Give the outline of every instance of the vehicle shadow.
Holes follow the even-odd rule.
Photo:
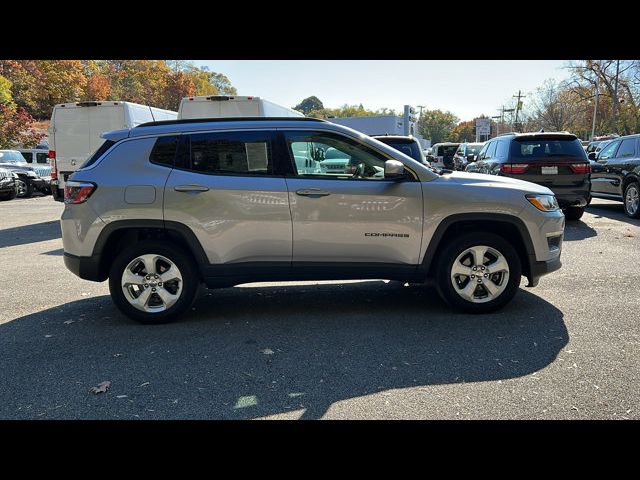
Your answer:
[[[612,219],[631,224],[636,226],[640,226],[640,219],[634,219],[627,216],[624,212],[624,207],[622,202],[600,203],[596,203],[593,201],[587,208],[588,212],[593,214],[598,218],[604,217]]]
[[[566,221],[565,226],[564,237],[563,241],[572,241],[581,240],[592,237],[597,236],[597,231],[593,228],[581,220],[576,220],[572,221]]]
[[[56,220],[27,225],[0,230],[0,248],[38,242],[61,238],[60,222]]]
[[[305,409],[302,419],[320,419],[334,403],[392,389],[507,379],[531,374],[549,365],[569,340],[561,310],[522,289],[508,306],[496,314],[477,316],[454,313],[438,299],[432,289],[402,286],[399,282],[365,281],[360,283],[281,286],[244,286],[209,292],[196,302],[195,309],[175,324],[141,326],[118,313],[107,295],[80,300],[12,320],[0,325],[0,418],[112,418],[249,419]],[[92,395],[88,389],[106,380],[112,383],[106,394]]]

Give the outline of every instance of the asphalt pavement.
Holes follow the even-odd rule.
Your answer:
[[[155,326],[139,325],[120,314],[110,300],[107,283],[94,283],[79,279],[64,268],[58,219],[64,207],[49,196],[0,203],[0,419],[626,419],[640,419],[639,291],[640,221],[625,217],[620,203],[595,199],[582,220],[567,223],[561,270],[542,278],[538,287],[528,289],[524,278],[515,299],[497,314],[478,316],[453,313],[432,289],[386,281],[262,283],[204,292],[192,311],[177,323]],[[110,381],[105,393],[94,394],[91,388]]]

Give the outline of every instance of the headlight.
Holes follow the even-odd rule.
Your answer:
[[[528,201],[539,210],[547,212],[552,211],[558,210],[559,206],[556,197],[553,195],[539,195],[529,194],[525,196]]]

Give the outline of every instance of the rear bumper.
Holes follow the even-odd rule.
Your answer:
[[[585,207],[589,202],[591,196],[590,189],[590,183],[587,182],[581,186],[575,187],[549,187],[553,192],[557,199],[560,207],[563,208],[574,206],[575,207]]]
[[[66,267],[73,273],[82,279],[99,282],[106,280],[100,273],[100,256],[82,257],[77,256],[64,252],[64,262]]]
[[[553,272],[561,268],[562,264],[559,256],[554,259],[546,261],[536,261],[535,258],[531,258],[530,267],[531,273],[527,287],[533,287],[537,286],[540,278],[545,275]]]

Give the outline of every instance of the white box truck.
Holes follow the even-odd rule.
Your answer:
[[[49,129],[49,158],[52,169],[51,187],[54,199],[58,201],[63,201],[65,183],[68,177],[80,167],[102,144],[105,140],[99,136],[105,132],[113,130],[132,128],[142,123],[165,120],[174,120],[178,117],[176,112],[124,101],[89,101],[59,104],[54,106]]]
[[[215,96],[200,96],[184,97],[180,104],[178,112],[178,119],[218,118],[221,117],[304,117],[302,113],[256,96],[232,96],[219,95]]]

